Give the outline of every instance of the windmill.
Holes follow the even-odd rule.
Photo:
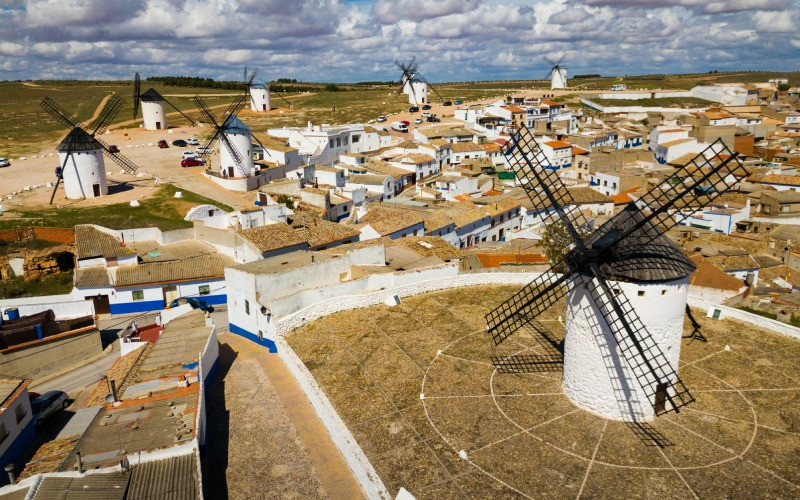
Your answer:
[[[141,103],[144,126],[145,130],[159,130],[168,128],[165,103],[168,104],[189,121],[192,126],[196,125],[194,121],[178,108],[159,93],[152,87],[142,94],[141,89],[141,82],[139,73],[137,71],[134,78],[133,105],[133,119],[136,120],[138,116],[139,107]]]
[[[220,174],[227,177],[237,177],[236,172],[240,173],[242,177],[249,177],[254,166],[252,148],[252,140],[254,139],[264,148],[260,141],[252,136],[250,128],[235,116],[245,105],[249,97],[249,90],[258,71],[254,71],[245,83],[245,92],[239,95],[229,106],[220,120],[197,94],[193,99],[202,113],[214,127],[214,131],[202,149],[201,159],[206,160],[213,150],[213,147],[219,139],[222,145],[220,152]]]
[[[250,109],[255,112],[265,112],[271,110],[271,93],[277,95],[290,108],[294,108],[294,105],[273,89],[272,90],[267,82],[261,83],[252,83],[259,70],[257,69],[248,77],[247,68],[245,65],[244,72],[244,79],[246,92],[250,98]]]
[[[397,60],[394,61],[395,65],[401,70],[400,91],[408,95],[409,103],[417,106],[429,103],[428,95],[428,91],[432,90],[440,99],[444,100],[438,92],[420,73],[418,68],[418,64],[415,57],[412,57],[408,63],[403,63]]]
[[[543,57],[544,60],[552,66],[547,76],[551,82],[551,89],[558,89],[567,88],[567,67],[562,64],[567,54],[562,54],[560,58],[556,61],[554,61],[548,57]]]
[[[531,132],[515,131],[503,152],[537,209],[553,208],[567,235],[562,259],[554,258],[554,266],[487,315],[488,331],[496,345],[524,327],[535,327],[537,317],[566,296],[566,334],[563,345],[563,386],[565,393],[577,406],[609,419],[638,422],[678,409],[694,400],[677,374],[689,275],[696,267],[663,232],[679,223],[671,211],[688,207],[695,209],[711,202],[748,175],[735,153],[731,153],[719,139],[666,179],[593,231],[593,224],[579,211],[557,172],[541,168],[548,162]],[[511,356],[504,361],[512,365],[516,360]]]
[[[88,127],[79,122],[76,117],[65,110],[48,96],[41,101],[41,107],[60,122],[70,128],[69,132],[57,147],[61,164],[56,170],[56,183],[50,199],[52,205],[59,184],[63,178],[67,198],[73,199],[102,196],[107,194],[106,172],[103,157],[103,152],[129,174],[133,174],[138,169],[137,165],[117,151],[113,153],[107,144],[96,136],[105,132],[108,126],[124,105],[124,100],[116,94],[112,94],[95,120],[90,123]]]

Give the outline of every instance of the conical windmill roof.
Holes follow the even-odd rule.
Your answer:
[[[237,134],[250,134],[250,128],[234,115],[229,118],[225,123],[222,130],[226,133]]]
[[[617,245],[615,255],[600,263],[600,272],[608,279],[628,281],[664,281],[684,278],[690,275],[696,268],[692,262],[673,241],[650,222],[632,233]],[[644,219],[645,215],[632,203],[622,211],[601,226],[584,241],[589,248],[606,237],[613,238],[614,233],[623,233]]]
[[[140,95],[140,100],[145,102],[149,102],[166,101],[154,88],[150,88],[145,92]]]
[[[75,151],[88,151],[102,149],[102,146],[93,137],[80,127],[74,127],[59,144],[56,149],[60,152]]]

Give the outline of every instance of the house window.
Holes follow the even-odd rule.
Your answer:
[[[20,402],[15,409],[16,422],[19,424],[26,415],[25,408]]]
[[[206,295],[210,294],[210,285],[200,285],[199,288],[199,294],[202,295]]]
[[[132,300],[135,301],[139,301],[144,299],[144,294],[143,290],[136,290],[132,291]]]
[[[245,300],[245,311],[246,315],[250,316],[250,308],[249,301],[247,300]]]
[[[341,140],[342,139],[338,138],[336,140],[336,146],[339,147],[341,146]]]
[[[329,142],[331,148],[335,147],[334,146],[334,139],[330,139]]]
[[[360,135],[356,135],[352,136],[352,143],[356,143],[360,142]]]

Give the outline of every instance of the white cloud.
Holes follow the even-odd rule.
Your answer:
[[[797,33],[799,20],[797,15],[789,12],[758,12],[753,15],[753,19],[758,30],[769,33]]]
[[[418,21],[456,14],[466,14],[476,9],[481,3],[477,0],[377,0],[374,4],[372,10],[378,21],[389,24],[405,19]]]

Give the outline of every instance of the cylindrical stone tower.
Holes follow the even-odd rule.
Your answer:
[[[220,164],[221,174],[230,177],[243,177],[250,174],[254,166],[253,158],[251,130],[235,116],[232,116],[225,124],[222,132],[241,159],[241,165],[238,165],[236,161],[223,141],[219,142],[220,154]]]
[[[145,130],[160,130],[168,128],[166,112],[166,101],[156,90],[151,88],[140,96],[144,126]]]
[[[71,199],[80,199],[97,197],[107,195],[108,192],[103,154],[103,150],[99,143],[81,128],[75,127],[62,141],[57,148],[59,152],[59,163],[64,166],[62,173],[66,198]],[[69,151],[71,153],[65,165],[64,161]]]
[[[270,111],[271,107],[269,87],[265,84],[254,84],[250,86],[250,110],[257,112],[263,112]]]

